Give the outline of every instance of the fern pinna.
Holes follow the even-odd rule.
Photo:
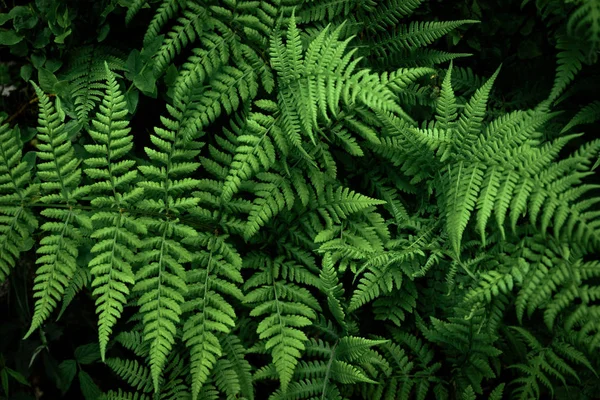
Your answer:
[[[146,18],[143,46],[126,57],[109,45],[87,44],[79,48],[47,93],[32,82],[39,106],[35,151],[27,151],[29,136],[6,120],[0,127],[0,280],[6,280],[26,252],[35,252],[34,311],[26,337],[41,336],[58,308],[61,317],[85,291],[95,300],[100,366],[123,380],[101,388],[105,399],[406,399],[547,398],[562,392],[591,399],[598,387],[600,334],[599,303],[600,199],[593,169],[600,153],[600,141],[573,129],[596,121],[597,100],[564,122],[554,108],[580,65],[560,54],[556,81],[546,100],[533,108],[503,113],[488,106],[500,68],[484,81],[458,65],[466,54],[446,52],[437,40],[452,31],[469,29],[475,20],[433,21],[413,19],[421,0],[356,1],[130,0],[123,16],[128,27]],[[161,116],[141,115],[144,96],[167,104]],[[158,122],[150,133],[138,128],[140,118]],[[570,33],[585,30],[575,10]]]

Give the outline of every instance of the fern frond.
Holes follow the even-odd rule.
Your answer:
[[[382,34],[374,41],[370,42],[371,50],[375,54],[384,54],[388,52],[399,52],[403,50],[413,50],[420,47],[425,47],[455,29],[467,24],[477,23],[480,21],[472,20],[458,20],[454,21],[418,21],[412,22],[408,25],[400,25],[396,33],[388,34]]]
[[[475,142],[481,129],[483,119],[486,111],[488,99],[493,85],[500,71],[499,67],[495,72],[486,82],[483,86],[481,86],[469,100],[459,118],[457,126],[457,134],[456,141],[458,148],[462,151],[468,150],[471,145]]]
[[[244,288],[248,290],[244,302],[253,306],[249,316],[261,318],[256,331],[261,340],[266,340],[265,349],[271,353],[280,381],[282,390],[286,391],[292,379],[295,368],[308,340],[306,333],[299,328],[309,327],[317,316],[316,312],[321,310],[317,301],[307,289],[290,282],[295,276],[291,276],[285,281],[285,269],[281,269],[281,259],[271,260],[262,256],[249,260],[249,266],[263,270],[255,273],[245,284]],[[314,282],[318,282],[315,276]]]
[[[88,123],[90,113],[102,99],[104,94],[106,78],[105,63],[107,63],[111,71],[125,71],[125,65],[123,57],[118,50],[108,47],[91,45],[82,47],[74,51],[70,57],[68,67],[62,77],[69,82],[69,90],[73,99],[78,122],[84,125]]]
[[[330,253],[326,253],[323,258],[322,267],[320,278],[322,282],[322,289],[327,297],[327,303],[330,311],[334,317],[341,326],[345,326],[345,315],[344,308],[341,301],[344,292],[343,287],[338,278],[337,273],[334,268],[332,255]]]
[[[579,6],[569,17],[567,24],[567,29],[570,34],[579,36],[590,43],[595,50],[600,46],[600,1],[596,0],[585,0],[578,2]]]
[[[277,149],[283,158],[288,152],[288,147],[286,139],[277,123],[277,119],[272,116],[256,112],[249,115],[242,130],[238,132],[236,153],[231,164],[230,169],[224,184],[222,196],[224,201],[229,201],[238,190],[242,183],[260,172],[267,172],[276,161]],[[277,110],[277,104],[266,100],[257,102],[264,107],[268,106],[273,110]]]
[[[66,208],[47,208],[40,213],[51,221],[42,224],[41,229],[49,234],[40,241],[41,246],[37,249],[38,257],[36,263],[41,264],[37,269],[34,284],[35,309],[30,328],[24,337],[30,336],[49,316],[63,296],[65,289],[76,270],[76,260],[78,253],[78,244],[81,238],[80,229],[91,230],[93,226],[88,216],[73,207],[86,192],[86,188],[79,187],[81,176],[79,161],[74,155],[74,150],[68,136],[69,132],[60,115],[48,97],[35,83],[34,88],[39,99],[38,137],[41,142],[38,146],[39,150],[37,154],[41,161],[38,165],[37,174],[41,182],[40,187],[42,193],[41,202],[63,204]]]
[[[547,388],[552,395],[554,390],[553,379],[560,380],[565,386],[566,382],[565,374],[569,374],[578,381],[578,376],[574,369],[561,357],[554,350],[567,343],[557,343],[547,347],[542,345],[537,339],[526,330],[520,327],[509,327],[521,337],[532,350],[527,358],[527,364],[515,364],[509,367],[518,370],[526,376],[515,379],[512,383],[520,386],[513,392],[519,395],[519,399],[526,399],[532,396],[539,397],[541,393],[540,387],[540,383]],[[580,361],[585,365],[589,365],[589,362],[584,356],[582,360],[580,353],[574,358],[569,361]]]
[[[505,387],[505,383],[501,383],[491,392],[489,396],[489,400],[502,400],[503,396],[504,389]]]
[[[205,24],[208,17],[207,10],[194,2],[185,2],[186,6],[173,29],[169,32],[164,40],[162,45],[155,56],[154,72],[157,75],[163,72],[175,56],[181,52],[184,47],[191,43],[195,42],[205,29]],[[150,34],[144,41],[149,41],[155,34]],[[149,34],[151,28],[154,29],[152,23],[148,30]]]
[[[483,182],[484,174],[483,166],[476,163],[466,165],[461,161],[457,165],[448,168],[445,191],[447,189],[447,194],[445,207],[446,211],[446,225],[452,247],[457,257],[460,255],[461,241],[463,234],[475,205],[479,193]]]
[[[85,288],[89,287],[91,280],[91,275],[90,271],[89,266],[85,266],[77,265],[77,269],[67,287],[66,287],[63,299],[63,303],[56,320],[59,320],[77,294]]]
[[[199,199],[194,197],[190,192],[199,186],[199,181],[188,176],[199,168],[199,163],[191,161],[197,156],[201,144],[194,140],[202,133],[189,131],[182,126],[187,116],[185,112],[188,104],[183,104],[178,107],[169,107],[169,111],[174,119],[162,118],[165,128],[155,128],[155,134],[150,137],[156,149],[145,147],[146,154],[153,161],[153,165],[144,165],[137,167],[144,177],[137,185],[144,190],[144,199],[136,204],[138,208],[156,217],[145,221],[149,232],[148,237],[142,240],[140,260],[142,267],[136,272],[134,291],[141,294],[138,300],[144,328],[144,340],[150,344],[150,364],[155,390],[158,391],[161,374],[169,353],[174,344],[187,289],[185,264],[193,260],[192,253],[181,243],[183,238],[189,240],[199,235],[195,229],[173,217],[181,215],[198,204]]]
[[[85,160],[86,167],[85,174],[97,181],[89,187],[89,192],[97,196],[90,202],[95,208],[112,208],[113,212],[97,212],[91,217],[95,227],[92,237],[98,241],[90,250],[94,256],[89,265],[94,278],[92,282],[93,295],[97,297],[96,304],[98,317],[100,352],[103,360],[112,328],[119,318],[129,295],[130,288],[135,282],[132,264],[135,260],[134,251],[142,245],[137,235],[146,235],[146,227],[140,221],[122,210],[129,208],[142,198],[143,189],[139,188],[130,189],[136,179],[135,160],[121,160],[133,147],[133,140],[128,123],[124,118],[128,112],[124,96],[121,92],[115,77],[106,64],[107,88],[98,113],[91,123],[91,128],[87,131],[97,144],[84,146],[86,150],[92,157]]]
[[[223,109],[227,114],[231,114],[239,108],[241,104],[254,99],[258,92],[258,82],[256,73],[250,65],[244,64],[238,68],[230,66],[225,66],[217,73],[212,78],[208,83],[211,90],[197,90],[191,98],[190,116],[189,120],[184,125],[184,129],[201,129],[213,122],[219,117]]]
[[[199,39],[202,47],[193,49],[192,54],[183,65],[180,73],[174,85],[174,99],[175,105],[193,93],[194,89],[203,84],[206,80],[210,78],[223,66],[228,65],[230,58],[230,41],[233,40],[229,36],[206,32]]]
[[[366,9],[357,16],[357,20],[361,23],[364,30],[368,32],[386,31],[391,26],[396,26],[405,18],[411,16],[416,9],[423,3],[423,0],[388,0],[377,4],[366,4],[362,6]]]
[[[186,303],[182,306],[182,313],[192,313],[187,319],[183,327],[183,339],[190,350],[191,358],[192,390],[192,399],[196,399],[202,387],[207,381],[218,358],[222,357],[223,351],[218,337],[223,334],[228,334],[235,325],[236,314],[233,308],[224,296],[239,300],[243,300],[243,295],[236,285],[244,282],[240,273],[242,263],[241,258],[229,244],[225,242],[226,237],[213,237],[202,233],[190,240],[185,241],[195,247],[203,247],[207,249],[196,253],[193,269],[187,273],[188,290]]]
[[[577,113],[568,123],[561,131],[562,134],[572,129],[573,127],[584,124],[590,124],[600,120],[600,101],[595,101],[580,109]]]
[[[5,281],[18,259],[20,254],[32,240],[31,235],[38,225],[37,221],[30,209],[25,206],[25,202],[37,192],[37,185],[30,184],[32,176],[31,170],[33,166],[30,156],[28,160],[22,156],[22,144],[19,130],[11,128],[0,118],[0,205],[0,264],[0,283]]]
[[[136,360],[131,360],[116,358],[106,358],[106,363],[117,375],[131,386],[144,393],[151,393],[153,388],[152,383],[152,379],[150,375],[150,370],[145,365],[141,364]]]
[[[185,7],[188,1],[186,0],[161,0],[161,3],[148,27],[144,37],[144,44],[148,44],[154,40],[159,36],[162,29],[168,22],[172,18],[173,18],[180,9]]]
[[[110,391],[104,395],[103,399],[110,400],[149,400],[153,397],[143,394],[138,393],[140,392],[125,392],[120,389],[116,391]]]
[[[494,378],[496,374],[490,362],[502,353],[499,349],[494,346],[495,336],[478,328],[482,322],[482,310],[474,311],[473,315],[467,316],[463,310],[458,310],[456,317],[451,317],[447,322],[431,318],[432,327],[425,331],[426,338],[434,343],[443,344],[445,355],[451,359],[462,361],[462,365],[455,378],[459,387],[464,390],[469,384],[476,393],[482,393],[482,380]]]
[[[358,285],[350,301],[348,308],[348,312],[352,312],[367,303],[377,298],[383,294],[388,294],[400,289],[403,279],[403,275],[401,271],[393,268],[370,267],[360,280]]]
[[[360,6],[357,1],[342,1],[336,0],[316,1],[310,0],[305,2],[298,16],[300,21],[304,23],[319,21],[331,21],[338,17],[347,17]]]
[[[447,72],[442,83],[440,95],[436,107],[436,116],[437,124],[440,129],[449,129],[454,125],[453,123],[457,117],[457,109],[455,95],[452,87],[452,83],[451,79],[452,77],[453,63],[451,62]]]
[[[289,25],[286,44],[283,44],[281,35],[275,35],[271,41],[270,52],[272,64],[279,77],[278,103],[282,114],[282,129],[286,132],[293,147],[304,153],[301,143],[303,135],[308,137],[312,143],[316,143],[315,133],[321,120],[328,124],[332,116],[337,117],[341,103],[351,107],[358,102],[373,110],[402,112],[393,99],[392,93],[383,84],[380,78],[367,70],[355,71],[360,59],[353,59],[354,51],[346,52],[349,40],[341,41],[339,38],[343,25],[331,32],[327,28],[311,41],[303,58],[301,43],[299,39],[299,32],[292,17]]]
[[[376,320],[389,321],[393,323],[397,326],[401,326],[403,322],[410,313],[414,312],[417,305],[416,301],[418,297],[417,288],[410,280],[403,280],[401,290],[399,291],[394,291],[389,295],[377,298],[373,303],[373,310]]]
[[[556,75],[553,86],[547,101],[550,104],[556,101],[572,81],[577,73],[582,69],[582,63],[586,57],[580,43],[579,42],[568,37],[558,37],[556,47],[558,51],[557,58],[557,66]]]
[[[129,5],[125,16],[125,20],[126,24],[129,24],[142,7],[146,4],[148,0],[133,0],[131,4]]]
[[[238,337],[232,334],[223,337],[220,341],[224,354],[223,360],[227,360],[226,367],[235,375],[227,379],[223,379],[221,386],[226,390],[220,389],[226,392],[231,399],[242,396],[248,400],[254,400],[254,387],[252,381],[252,368],[245,356],[247,352]]]
[[[295,201],[295,196],[290,182],[285,178],[280,175],[272,173],[260,173],[257,177],[263,182],[255,184],[254,193],[259,197],[253,201],[253,205],[244,234],[247,239],[257,233],[259,229],[285,209],[291,210]]]

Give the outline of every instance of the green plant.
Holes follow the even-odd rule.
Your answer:
[[[533,107],[506,111],[488,106],[500,69],[483,82],[472,70],[455,66],[466,54],[442,49],[437,39],[478,22],[467,18],[445,21],[412,19],[422,2],[418,0],[278,1],[133,0],[108,2],[99,26],[119,18],[125,21],[136,49],[130,50],[103,28],[91,35],[78,37],[64,49],[70,60],[52,72],[40,69],[38,83],[31,81],[38,107],[35,138],[17,113],[0,121],[0,281],[10,280],[27,257],[36,263],[31,289],[34,303],[25,339],[42,338],[41,350],[53,351],[45,338],[48,322],[83,307],[96,315],[72,353],[61,352],[56,386],[66,396],[77,373],[82,396],[86,399],[406,399],[545,398],[569,391],[590,399],[598,385],[600,326],[598,321],[600,217],[594,164],[600,153],[600,140],[569,133],[577,125],[593,122],[597,100],[564,123],[553,107],[568,88],[579,61],[573,47],[564,48],[555,84]],[[122,377],[121,383],[105,380],[104,375]]]

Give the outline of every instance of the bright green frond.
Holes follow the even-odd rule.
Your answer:
[[[78,186],[81,180],[81,170],[69,137],[68,127],[63,123],[64,114],[61,116],[45,93],[34,84],[39,101],[38,137],[40,141],[37,155],[41,161],[37,166],[37,175],[41,182],[40,187],[42,194],[40,201],[48,203],[54,202],[64,204],[65,208],[45,209],[40,213],[50,220],[40,227],[48,235],[40,240],[41,246],[37,248],[38,257],[36,263],[41,265],[37,269],[34,285],[35,310],[30,328],[24,337],[27,337],[43,324],[62,298],[65,290],[76,271],[76,261],[78,254],[78,244],[82,233],[80,229],[84,231],[92,229],[92,225],[88,216],[73,207],[87,190]]]

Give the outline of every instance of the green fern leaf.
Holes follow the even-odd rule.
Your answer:
[[[556,101],[572,81],[577,73],[581,70],[583,61],[586,59],[581,44],[571,38],[565,37],[558,37],[556,47],[558,51],[557,58],[557,68],[556,75],[552,89],[547,101],[550,104]]]
[[[468,151],[471,145],[476,141],[481,129],[482,123],[487,106],[487,102],[493,85],[500,71],[499,67],[494,74],[487,80],[485,84],[478,89],[465,106],[464,110],[461,114],[458,122],[456,143],[459,149],[463,151]]]
[[[84,125],[87,124],[90,113],[103,98],[106,80],[105,63],[107,63],[111,71],[125,71],[125,65],[123,57],[118,50],[104,46],[84,46],[74,51],[69,59],[68,67],[61,77],[69,82],[69,90],[73,99],[78,122]]]
[[[301,328],[310,326],[317,316],[316,311],[320,311],[320,307],[317,301],[308,290],[293,283],[281,280],[287,275],[285,264],[280,264],[280,260],[272,260],[256,257],[250,264],[255,267],[261,266],[263,271],[255,273],[252,278],[247,281],[244,288],[248,290],[244,302],[253,306],[249,316],[261,318],[256,330],[261,340],[266,340],[265,349],[270,352],[281,383],[282,390],[287,390],[299,359],[305,349],[305,344],[308,338]],[[303,280],[300,275],[291,275],[289,279]],[[262,267],[262,262],[267,262],[267,268]],[[314,281],[318,282],[315,276]]]
[[[86,188],[78,187],[81,179],[81,172],[78,159],[74,157],[74,150],[68,137],[69,132],[49,98],[38,86],[34,84],[39,101],[38,137],[42,143],[38,145],[38,156],[42,161],[38,166],[38,176],[41,182],[40,187],[43,195],[39,201],[46,203],[60,202],[66,208],[47,208],[40,213],[51,221],[42,224],[41,229],[49,233],[40,242],[41,246],[36,250],[40,256],[35,262],[42,265],[37,268],[34,286],[35,307],[31,325],[25,337],[29,337],[49,316],[63,296],[65,289],[77,270],[76,261],[78,253],[78,244],[81,238],[80,228],[84,230],[92,230],[92,225],[88,216],[74,207],[79,199],[87,192]]]
[[[38,225],[37,221],[32,212],[23,204],[38,191],[37,185],[30,184],[32,176],[31,170],[34,165],[22,156],[22,144],[19,131],[11,128],[0,118],[0,205],[0,264],[0,282],[4,282],[18,259],[20,254],[32,240],[31,235]]]
[[[412,22],[408,25],[401,25],[396,33],[383,35],[372,43],[373,48],[372,50],[375,54],[379,54],[387,52],[397,52],[406,49],[414,50],[413,49],[426,46],[455,29],[464,25],[476,23],[480,21],[472,20],[458,20],[454,21],[418,21]]]
[[[457,257],[460,255],[461,241],[464,232],[475,204],[483,182],[484,174],[483,166],[475,163],[466,166],[463,162],[459,162],[457,166],[449,167],[446,180],[447,196],[447,201],[445,205],[446,211],[446,225],[452,247]]]
[[[190,350],[191,358],[192,390],[192,399],[197,399],[202,386],[206,383],[218,358],[222,356],[223,352],[219,338],[220,334],[228,334],[235,325],[236,314],[233,308],[225,299],[223,295],[242,301],[243,294],[235,285],[244,282],[239,271],[242,264],[241,259],[234,249],[229,246],[222,237],[212,238],[208,235],[198,235],[193,240],[194,247],[205,246],[207,250],[195,256],[197,265],[188,274],[187,278],[188,286],[187,301],[182,307],[182,313],[193,312],[183,326],[183,339]]]
[[[92,276],[93,295],[97,297],[96,304],[98,317],[100,351],[103,360],[112,329],[120,316],[129,295],[131,285],[135,283],[132,267],[135,257],[133,251],[142,245],[138,237],[147,233],[144,225],[123,210],[128,209],[140,200],[143,192],[141,188],[129,189],[137,178],[137,171],[133,169],[135,162],[131,160],[119,160],[133,148],[133,137],[124,118],[128,112],[124,96],[120,91],[115,75],[109,69],[106,63],[107,86],[104,98],[88,132],[96,144],[84,146],[92,157],[85,160],[87,167],[84,172],[97,182],[89,186],[89,192],[98,196],[91,201],[92,206],[101,209],[105,207],[111,208],[112,212],[97,212],[91,217],[96,229],[91,238],[98,240],[91,250],[94,257],[89,264]]]
[[[153,165],[144,165],[137,167],[144,177],[137,185],[144,190],[144,199],[137,203],[137,207],[154,217],[145,221],[148,231],[148,236],[142,240],[140,259],[141,267],[136,273],[134,291],[141,294],[138,300],[144,328],[144,339],[150,346],[150,366],[155,389],[158,393],[160,379],[168,356],[175,342],[175,336],[181,321],[182,307],[187,292],[185,264],[194,260],[191,252],[181,243],[183,239],[190,240],[199,235],[195,229],[173,217],[181,215],[198,204],[199,199],[192,196],[190,192],[199,186],[199,181],[188,177],[200,167],[198,163],[192,161],[198,154],[201,144],[194,141],[199,133],[189,131],[182,126],[187,116],[184,112],[188,104],[181,104],[180,108],[170,107],[169,111],[174,119],[162,118],[165,128],[155,128],[155,134],[150,137],[156,149],[145,147],[146,153],[153,162]]]
[[[125,19],[126,24],[129,24],[142,7],[145,6],[148,0],[133,0],[131,4],[128,7]]]
[[[436,118],[439,129],[449,129],[454,125],[453,123],[457,117],[457,112],[456,101],[451,81],[453,64],[451,62],[448,70],[444,78],[441,89],[440,96],[437,103],[436,112]]]
[[[330,253],[326,253],[323,258],[323,265],[320,277],[322,284],[322,288],[327,297],[328,306],[334,317],[341,326],[345,326],[345,313],[341,302],[341,298],[344,292],[342,285],[339,281],[337,274],[334,268],[332,255]]]
[[[596,0],[586,0],[578,2],[579,6],[569,17],[567,24],[567,29],[570,34],[580,36],[592,44],[593,49],[597,49],[600,45],[600,1]]]
[[[183,15],[178,19],[177,23],[164,40],[162,45],[155,56],[155,61],[154,70],[157,75],[163,72],[175,56],[181,52],[184,47],[191,43],[195,42],[205,29],[205,21],[208,20],[207,10],[194,2],[185,2],[185,8],[182,13]],[[145,37],[146,44],[154,35],[152,34]],[[155,29],[152,23],[148,30],[149,33],[151,28]]]
[[[580,109],[577,113],[561,131],[561,133],[565,133],[574,127],[583,124],[590,124],[595,122],[600,119],[600,101],[595,101]]]

